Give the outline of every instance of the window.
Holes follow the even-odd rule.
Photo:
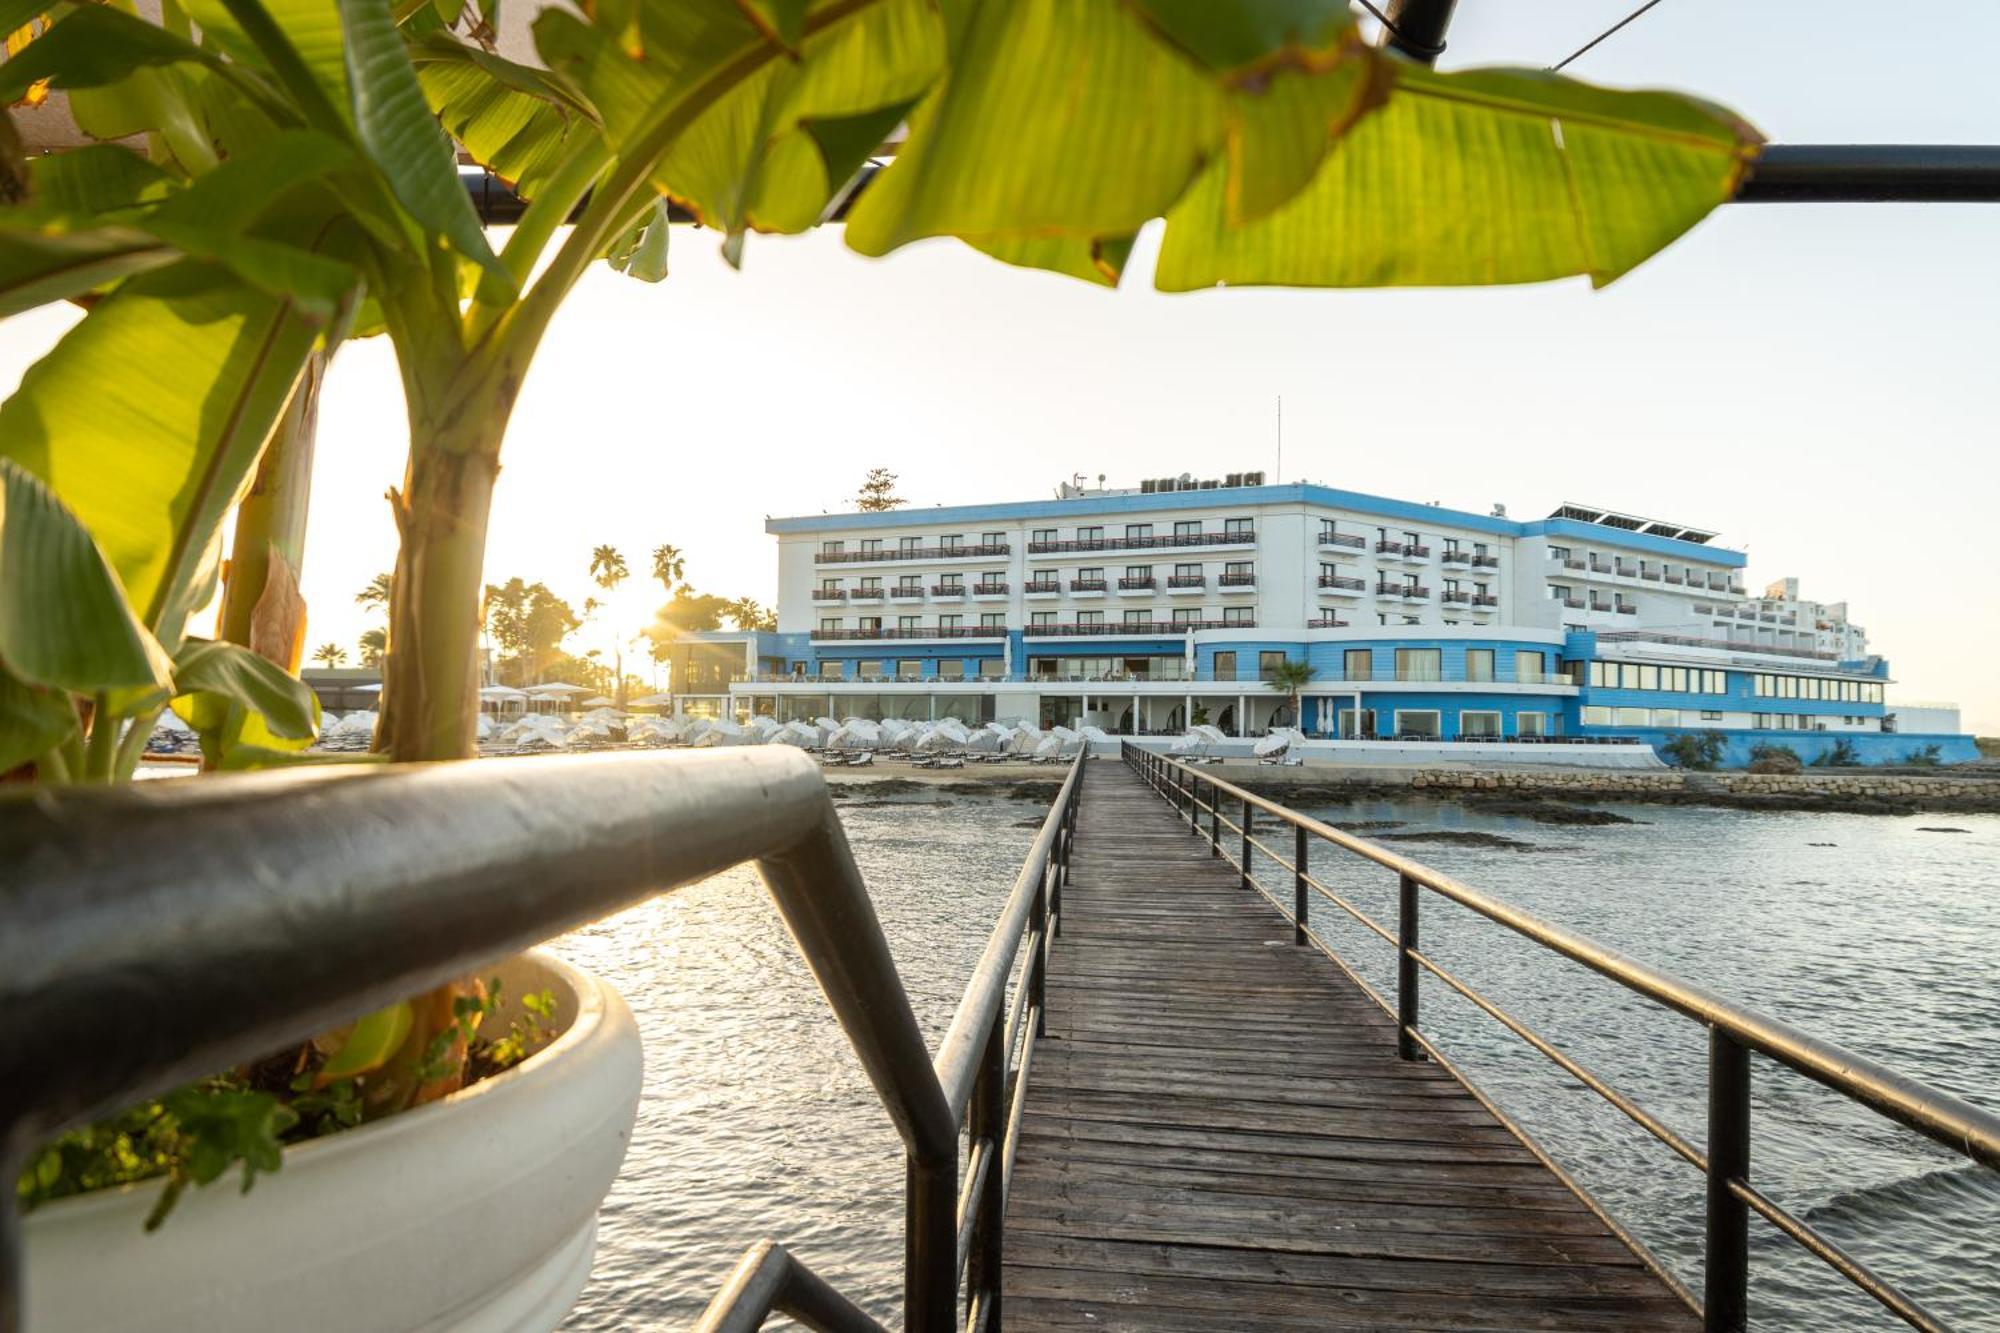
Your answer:
[[[1705,722],[1720,722],[1723,718],[1723,713],[1719,710],[1702,710],[1700,713],[1700,719]]]
[[[1367,681],[1372,679],[1372,650],[1364,649],[1347,649],[1343,655],[1343,679],[1351,681]]]
[[[1058,530],[1053,528],[1035,529],[1031,531],[1031,542],[1039,544],[1046,543],[1054,543],[1058,541]]]
[[[1548,589],[1548,596],[1553,600],[1561,600],[1566,601],[1574,598],[1574,590],[1570,587],[1565,585],[1549,584]]]
[[[897,589],[898,595],[921,595],[922,591],[921,577],[917,575],[904,575],[899,578]]]
[[[913,659],[904,659],[897,662],[897,676],[899,680],[914,680],[922,678],[923,672],[923,664],[921,660]]]
[[[821,555],[837,555],[844,553],[844,541],[838,540],[830,540],[822,542]]]
[[[1079,569],[1077,573],[1078,582],[1103,582],[1105,575],[1104,567],[1088,567]]]
[[[985,612],[980,615],[980,627],[988,629],[1004,629],[1005,625],[1004,613],[998,612]]]
[[[861,591],[879,594],[882,588],[882,581],[880,576],[868,576],[861,578],[859,587]]]
[[[860,543],[860,551],[868,554],[879,553],[882,549],[882,539],[863,539]]]
[[[1144,628],[1152,622],[1151,612],[1135,609],[1128,609],[1123,612],[1123,624],[1128,627]]]
[[[1462,711],[1460,715],[1459,735],[1466,737],[1498,737],[1502,735],[1500,713],[1496,711]]]
[[[957,630],[962,626],[963,618],[960,614],[943,614],[938,617],[938,625],[941,630]]]
[[[1549,551],[1549,558],[1566,561],[1572,558],[1571,548],[1564,546],[1550,546]]]
[[[939,680],[959,681],[965,679],[965,662],[961,659],[948,659],[938,661],[938,676]]]
[[[1547,714],[1539,712],[1521,712],[1516,714],[1516,734],[1523,737],[1542,737],[1547,735]]]
[[[1127,580],[1142,582],[1151,580],[1153,576],[1153,568],[1149,565],[1129,565],[1125,567],[1124,576]]]
[[[1077,541],[1101,541],[1103,537],[1103,527],[1095,525],[1089,526],[1079,526],[1076,531]]]
[[[1399,709],[1394,711],[1394,732],[1396,736],[1420,739],[1438,739],[1441,734],[1440,713],[1436,710],[1405,710]]]
[[[1443,552],[1448,556],[1460,554],[1460,542],[1458,538],[1446,537],[1443,542]]]
[[[1270,680],[1277,669],[1287,661],[1287,653],[1282,650],[1264,650],[1259,652],[1258,670],[1260,680]]]
[[[1174,567],[1174,578],[1198,578],[1202,576],[1203,568],[1200,563],[1177,563]]]
[[[1530,650],[1517,650],[1514,654],[1514,672],[1516,681],[1522,683],[1544,683],[1545,656],[1542,652]]]
[[[1441,649],[1413,649],[1397,648],[1395,652],[1396,679],[1400,681],[1437,681],[1442,679],[1441,664]]]
[[[962,533],[939,536],[938,542],[941,551],[948,554],[955,553],[962,549]]]
[[[819,620],[819,629],[823,632],[833,632],[842,629],[842,619],[835,617],[826,617]]]
[[[1197,608],[1177,607],[1172,610],[1172,623],[1177,626],[1194,627],[1200,625],[1201,611]]]
[[[878,616],[864,616],[859,618],[859,629],[865,632],[878,633],[882,627],[882,618]]]
[[[1124,531],[1124,535],[1127,540],[1146,540],[1152,537],[1152,526],[1149,522],[1140,524],[1127,524]]]
[[[1048,611],[1032,611],[1030,615],[1030,625],[1037,628],[1051,626],[1055,623],[1054,612]]]
[[[820,593],[838,593],[842,582],[836,578],[825,578],[820,581],[819,589]]]
[[[1203,525],[1200,520],[1184,520],[1175,522],[1173,526],[1174,536],[1179,537],[1198,536],[1202,533]]]
[[[878,681],[883,678],[882,662],[870,659],[857,662],[857,679],[869,681]]]
[[[1213,658],[1213,678],[1218,681],[1228,681],[1236,679],[1237,657],[1235,651],[1217,651]]]
[[[1651,724],[1656,727],[1677,727],[1681,725],[1681,711],[1676,709],[1653,709],[1651,717]]]
[[[1638,670],[1638,688],[1646,690],[1660,690],[1660,671],[1658,667],[1653,665],[1639,665]]]
[[[1085,626],[1102,626],[1104,612],[1092,610],[1078,613],[1078,624]]]
[[[1245,607],[1230,607],[1223,610],[1222,623],[1227,626],[1247,626],[1254,625],[1254,619],[1251,608]]]
[[[1459,581],[1455,578],[1447,578],[1443,580],[1444,591],[1448,594],[1453,594],[1461,591]]]
[[[963,592],[962,574],[956,573],[947,573],[940,575],[940,591],[950,593]]]
[[[1468,649],[1466,655],[1466,680],[1471,681],[1484,681],[1489,682],[1494,680],[1495,652],[1491,649]],[[1497,730],[1492,734],[1498,734]]]
[[[1004,546],[1007,542],[1007,534],[1003,532],[984,532],[981,536],[981,544],[988,547]]]
[[[1473,554],[1476,561],[1483,562],[1488,558],[1490,551],[1487,543],[1475,542],[1473,546]]]
[[[1230,561],[1225,563],[1224,574],[1225,578],[1247,578],[1253,575],[1254,567],[1254,562],[1248,561]]]
[[[912,615],[898,616],[898,629],[902,631],[914,631],[922,628],[921,616]]]
[[[1608,726],[1613,724],[1613,711],[1610,707],[1598,705],[1586,705],[1580,711],[1582,725],[1588,726]]]
[[[978,675],[983,679],[997,679],[1003,676],[1004,662],[998,659],[980,659]]]
[[[914,536],[899,537],[899,551],[903,553],[913,553],[921,549],[921,538]]]
[[[844,662],[837,660],[823,660],[818,663],[818,675],[821,680],[836,681],[844,678]]]
[[[1614,710],[1616,725],[1641,727],[1649,725],[1651,710],[1639,707],[1619,707]]]
[[[1227,536],[1243,539],[1248,539],[1254,536],[1254,528],[1252,518],[1227,518],[1224,523],[1224,531]]]
[[[1336,521],[1321,519],[1318,540],[1321,545],[1333,544],[1337,533],[1337,526]]]

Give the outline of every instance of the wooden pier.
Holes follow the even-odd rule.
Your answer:
[[[1606,1329],[1697,1328],[1700,1320],[1582,1201],[1458,1081],[1432,1063],[1398,1059],[1394,1023],[1319,950],[1294,945],[1291,925],[1124,763],[1091,763],[1047,978],[1046,1032],[1033,1054],[1005,1223],[1002,1315],[1007,1329],[1184,1330],[1371,1327]]]

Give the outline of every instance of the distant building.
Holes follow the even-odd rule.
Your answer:
[[[376,710],[379,704],[382,675],[377,668],[324,668],[307,666],[300,671],[301,680],[318,696],[323,712],[343,714],[360,710]]]
[[[1888,667],[1841,604],[1802,601],[1794,578],[1748,595],[1742,552],[1714,545],[1714,532],[1573,503],[1528,522],[1306,484],[1265,485],[1255,473],[1211,483],[1174,478],[1127,491],[1063,487],[1054,500],[769,519],[779,543],[778,632],[691,635],[710,655],[672,677],[683,711],[1089,723],[1119,734],[1177,733],[1195,720],[1251,736],[1285,723],[1324,737],[1567,739],[1622,736],[1658,742],[1681,730],[1719,729],[1737,760],[1759,739],[1789,744],[1807,760],[1843,736],[1875,763],[1902,757],[1914,728],[1885,726]],[[1297,719],[1267,677],[1285,659],[1316,667]],[[1974,757],[1971,738],[1922,732],[1952,759]]]

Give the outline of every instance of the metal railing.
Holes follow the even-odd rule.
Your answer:
[[[820,550],[814,554],[815,563],[823,564],[862,563],[975,558],[986,559],[1008,556],[1011,551],[1011,545],[998,543],[866,550]]]
[[[1255,531],[1233,531],[1137,536],[1106,537],[1047,541],[1029,541],[1027,549],[1030,554],[1109,551],[1118,550],[1177,548],[1253,544],[1256,538]]]
[[[0,802],[7,928],[0,932],[0,1167],[11,1182],[36,1143],[188,1082],[291,1046],[386,1004],[479,971],[529,946],[743,862],[754,862],[906,1147],[905,1327],[935,1331],[957,1327],[961,1275],[965,1275],[970,1329],[997,1323],[1004,1202],[1044,994],[1044,965],[1071,859],[1084,763],[1079,755],[1035,839],[935,1058],[927,1048],[821,774],[808,755],[775,747],[726,752],[493,759],[461,764],[216,776],[193,781],[23,792]],[[826,1330],[879,1330],[878,1324],[774,1245],[753,1249],[703,1317],[703,1329],[752,1329],[776,1309]],[[0,1205],[0,1329],[19,1327],[20,1232],[13,1204]]]
[[[1754,1186],[1749,1179],[1752,1119],[1750,1057],[1754,1051],[1931,1140],[1970,1162],[2000,1169],[2000,1117],[1507,904],[1423,865],[1141,746],[1123,741],[1120,757],[1185,817],[1193,834],[1205,834],[1214,854],[1238,868],[1243,888],[1254,888],[1283,913],[1285,906],[1252,872],[1253,847],[1291,876],[1294,944],[1314,944],[1396,1022],[1399,1055],[1407,1061],[1429,1057],[1460,1081],[1702,1318],[1708,1331],[1743,1330],[1747,1323],[1750,1213],[1755,1213],[1910,1326],[1943,1333],[1944,1322],[1809,1223]],[[1420,975],[1431,974],[1661,1142],[1706,1176],[1703,1295],[1698,1299],[1459,1070],[1420,1027]],[[1709,1029],[1707,1141],[1704,1151],[1421,950],[1422,892],[1436,894]],[[1398,916],[1393,929],[1375,920],[1310,870],[1309,846],[1315,839],[1398,875]],[[1394,1002],[1363,979],[1311,925],[1311,897],[1323,898],[1397,952]],[[1260,813],[1293,832],[1290,861],[1254,832]],[[1225,847],[1224,830],[1240,841],[1237,857]],[[1223,815],[1224,802],[1240,812],[1240,824]]]

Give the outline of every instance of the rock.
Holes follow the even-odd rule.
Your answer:
[[[1546,847],[1501,835],[1474,831],[1433,830],[1425,831],[1377,834],[1376,841],[1394,841],[1444,843],[1456,845],[1506,849],[1523,852],[1565,851],[1571,849]]]
[[[1966,834],[1972,831],[1964,828],[1949,826],[1921,826],[1915,831],[1938,833]]]

